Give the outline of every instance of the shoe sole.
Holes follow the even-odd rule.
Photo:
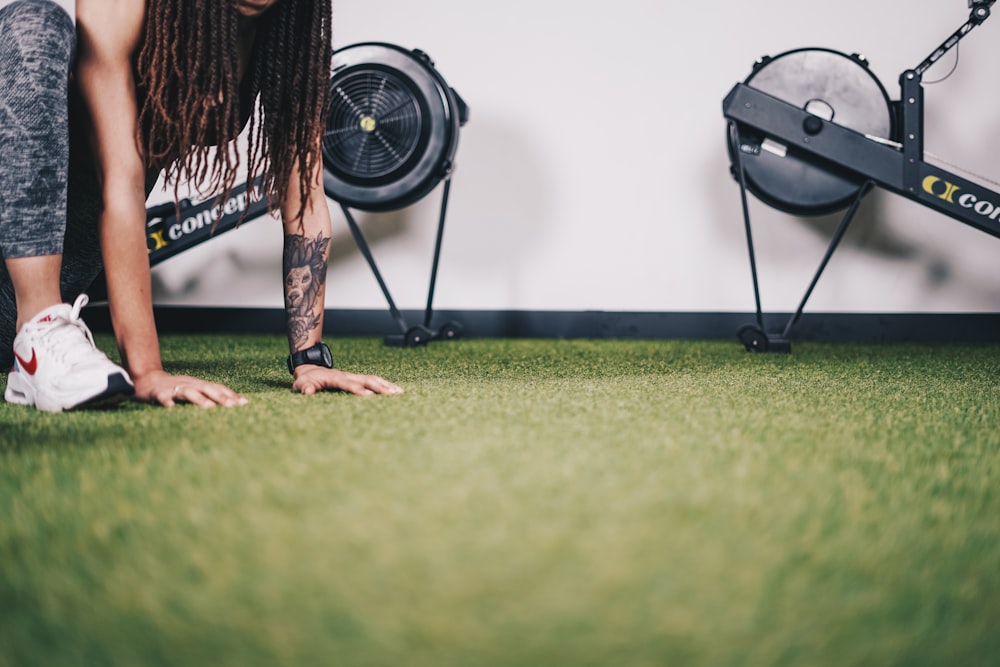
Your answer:
[[[83,400],[67,404],[60,400],[37,393],[28,381],[21,379],[19,372],[11,372],[8,376],[8,382],[4,397],[7,402],[14,404],[35,407],[40,410],[48,412],[58,412],[82,409],[105,407],[116,404],[133,396],[135,392],[132,384],[121,373],[116,373],[109,375],[106,389]]]

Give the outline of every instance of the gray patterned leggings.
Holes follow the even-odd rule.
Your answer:
[[[56,254],[64,254],[61,286],[66,302],[87,289],[102,267],[95,223],[100,209],[99,190],[91,168],[86,168],[87,158],[70,139],[84,136],[80,132],[71,132],[73,99],[67,86],[75,52],[75,26],[63,9],[48,0],[18,0],[0,9],[0,187],[0,252],[5,259]],[[6,371],[11,365],[16,309],[13,287],[4,263],[0,261],[0,372]]]

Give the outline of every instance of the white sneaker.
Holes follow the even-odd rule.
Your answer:
[[[13,347],[15,358],[14,365],[10,372],[4,397],[7,402],[35,407],[43,411],[56,412],[118,401],[133,395],[134,387],[126,371],[112,362],[95,346],[91,332],[80,317],[80,311],[88,301],[87,295],[80,295],[73,305],[59,304],[44,310],[23,326],[16,336]]]

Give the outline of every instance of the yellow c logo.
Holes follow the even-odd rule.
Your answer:
[[[927,176],[922,183],[925,192],[948,202],[954,204],[953,195],[962,188],[943,180],[936,176]]]
[[[148,249],[149,254],[150,253],[158,250],[170,244],[163,239],[163,230],[159,230],[150,235],[153,240],[156,246],[151,249]]]

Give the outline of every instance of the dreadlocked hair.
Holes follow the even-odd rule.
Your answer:
[[[235,142],[243,128],[240,97],[237,0],[148,0],[144,38],[137,63],[139,85],[145,93],[139,116],[146,159],[151,167],[165,169],[177,200],[180,183],[185,181],[226,198],[234,187],[241,161]],[[254,97],[259,93],[259,106],[249,119],[246,182],[266,196],[272,214],[287,206],[293,171],[298,168],[299,199],[295,218],[300,222],[309,205],[310,182],[321,167],[319,148],[328,110],[331,54],[331,0],[282,0],[257,18],[257,31],[251,70],[245,73]]]

